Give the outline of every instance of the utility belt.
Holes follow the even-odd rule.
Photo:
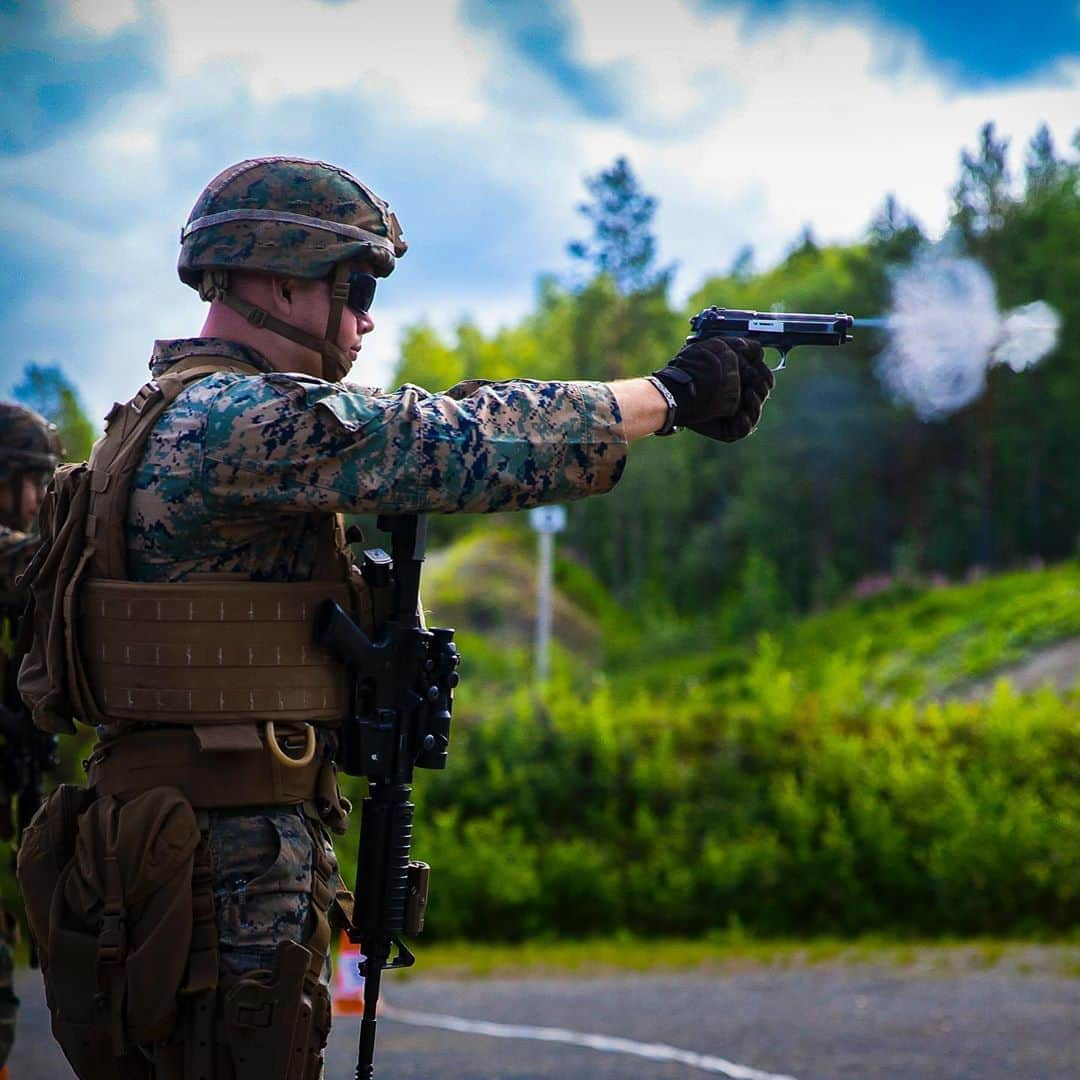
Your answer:
[[[309,804],[315,815],[334,832],[343,833],[350,806],[338,791],[334,760],[336,736],[310,724],[255,723],[180,727],[146,726],[97,745],[86,763],[88,784],[99,794],[126,800],[153,787],[170,787],[179,790],[192,806],[200,810],[256,806]]]

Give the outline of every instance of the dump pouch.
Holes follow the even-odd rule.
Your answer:
[[[46,983],[55,1036],[79,1075],[110,1058],[123,1060],[136,1044],[162,1043],[172,1033],[191,952],[193,928],[192,875],[200,834],[195,812],[177,790],[159,787],[124,803],[112,797],[97,798],[79,818],[73,857],[62,870],[53,893],[49,920]]]

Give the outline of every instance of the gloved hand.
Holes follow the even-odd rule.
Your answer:
[[[740,394],[737,406],[733,413],[727,416],[718,416],[705,421],[687,423],[688,428],[717,441],[735,442],[749,435],[759,422],[765,402],[775,383],[774,373],[763,360],[763,349],[759,342],[737,339],[727,342],[737,355],[740,386]]]
[[[736,413],[740,399],[739,357],[726,341],[719,338],[708,338],[686,345],[664,368],[652,373],[670,393],[676,404],[674,423],[679,426],[688,426],[722,417],[732,417]]]
[[[764,403],[775,383],[773,373],[763,359],[763,350],[759,342],[737,339],[705,338],[684,347],[667,366],[653,374],[671,394],[676,404],[675,423],[717,440],[732,442],[747,436],[759,422]]]

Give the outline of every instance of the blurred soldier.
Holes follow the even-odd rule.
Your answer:
[[[25,599],[16,589],[16,580],[31,560],[39,542],[31,533],[45,485],[60,457],[60,447],[55,427],[32,410],[12,403],[0,402],[0,726],[3,742],[3,758],[0,762],[0,839],[12,840],[11,801],[17,791],[10,790],[16,728],[29,728],[29,718],[18,696],[16,686],[17,666],[14,654],[15,627]],[[0,1071],[0,1078],[6,1076],[6,1063],[14,1038],[18,1001],[12,989],[12,952],[17,924],[13,914],[5,912],[0,894]]]
[[[80,969],[67,945],[47,958],[55,1031],[80,1077],[318,1078],[328,1029],[328,917],[341,893],[328,830],[342,832],[348,807],[337,791],[333,761],[348,691],[339,665],[311,644],[311,616],[320,598],[336,595],[374,636],[385,597],[353,569],[339,514],[483,512],[524,508],[605,493],[620,479],[630,441],[685,425],[726,442],[750,434],[773,381],[757,346],[711,340],[687,347],[655,375],[618,382],[474,382],[434,395],[410,385],[388,394],[344,382],[370,331],[375,287],[407,250],[397,218],[384,201],[343,169],[291,157],[242,161],[215,177],[199,198],[182,232],[179,275],[211,305],[200,337],[156,343],[149,381],[127,405],[115,405],[89,463],[86,527],[69,546],[80,551],[78,611],[59,628],[36,621],[36,640],[20,682],[40,724],[62,730],[68,721],[50,700],[48,634],[63,634],[77,673],[68,681],[75,718],[96,725],[99,740],[87,768],[96,800],[80,819],[77,858],[52,915],[90,934]],[[130,852],[155,849],[165,828],[176,860],[148,876]],[[71,515],[85,493],[74,474],[67,504]],[[98,1014],[79,1004],[103,986]],[[149,900],[169,880],[169,902]],[[160,926],[146,914],[159,905]]]

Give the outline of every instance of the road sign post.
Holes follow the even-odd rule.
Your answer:
[[[550,673],[550,646],[552,618],[553,565],[554,561],[554,536],[566,528],[566,509],[561,506],[545,506],[532,509],[529,515],[530,526],[538,533],[538,570],[535,657],[536,683],[540,687],[546,686]]]

